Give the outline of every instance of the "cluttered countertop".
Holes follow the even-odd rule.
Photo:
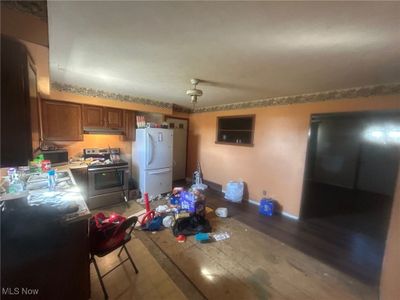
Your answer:
[[[50,173],[46,172],[27,172],[17,175],[15,170],[9,169],[6,180],[10,180],[10,177],[19,182],[14,186],[9,186],[9,193],[3,193],[0,197],[0,201],[4,201],[3,206],[4,211],[10,210],[23,212],[45,210],[55,218],[60,221],[65,222],[73,222],[89,218],[91,214],[87,206],[84,198],[80,190],[75,181],[68,165],[55,168]],[[52,179],[53,183],[49,183]],[[48,178],[51,176],[51,180]]]

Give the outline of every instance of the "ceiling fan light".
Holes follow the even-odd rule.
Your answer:
[[[191,90],[187,90],[186,93],[188,95],[193,96],[193,95],[197,96],[201,96],[203,94],[201,90],[197,89],[189,89]]]
[[[191,102],[193,105],[193,110],[197,101],[199,96],[202,96],[203,93],[202,90],[197,89],[196,86],[199,82],[199,80],[197,79],[192,79],[190,80],[192,84],[192,89],[186,90],[186,94],[190,96],[191,98]]]
[[[197,103],[197,96],[196,95],[192,95],[191,98],[191,103]]]

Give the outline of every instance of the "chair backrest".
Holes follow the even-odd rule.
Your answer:
[[[116,231],[115,229],[114,235],[120,234],[122,232],[126,232],[126,230],[130,229],[128,233],[130,235],[132,232],[138,220],[138,217],[136,216],[131,216],[127,218],[125,219],[127,220],[123,221],[120,225]]]

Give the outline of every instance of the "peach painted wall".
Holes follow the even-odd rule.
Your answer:
[[[246,109],[192,114],[190,118],[189,139],[188,176],[190,177],[196,166],[196,162],[200,159],[204,178],[210,181],[224,185],[229,181],[241,178],[247,183],[250,199],[257,201],[262,197],[262,191],[266,190],[268,195],[279,201],[284,211],[295,216],[299,216],[309,126],[310,114],[319,113],[396,108],[400,110],[400,96],[390,96],[370,97],[362,99],[338,100],[322,102]],[[216,132],[216,116],[239,115],[256,114],[255,125],[254,147],[215,144]]]
[[[125,141],[121,135],[85,134],[83,141],[73,142],[57,142],[56,144],[68,150],[69,157],[81,156],[84,148],[103,148],[114,147],[120,148],[122,154],[121,158],[131,163],[132,142]]]
[[[380,300],[387,300],[400,299],[400,289],[399,285],[400,271],[400,169],[399,171],[393,205],[387,240],[386,243],[385,253],[382,270],[380,290]]]

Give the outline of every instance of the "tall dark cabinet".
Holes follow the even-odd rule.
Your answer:
[[[0,161],[1,167],[18,166],[27,164],[28,160],[32,159],[34,153],[39,147],[40,140],[39,105],[37,89],[37,82],[36,69],[33,60],[24,44],[13,38],[2,35],[1,38],[1,152]]]

